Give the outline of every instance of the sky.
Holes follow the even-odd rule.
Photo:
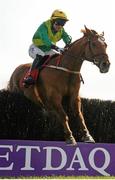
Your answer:
[[[81,69],[81,73],[85,84],[81,84],[80,92],[80,96],[86,98],[106,100],[115,100],[115,23],[114,19],[115,15],[115,0],[56,0],[58,1],[52,0],[0,0],[0,89],[4,89],[12,73],[17,66],[21,64],[32,62],[33,60],[28,54],[28,49],[32,42],[33,35],[40,24],[50,18],[51,14],[55,9],[59,9],[65,12],[70,20],[65,24],[65,29],[68,34],[72,36],[72,42],[82,37],[82,33],[80,31],[86,25],[89,29],[93,29],[100,33],[104,31],[105,36],[105,40],[108,46],[107,51],[111,65],[109,72],[105,74],[101,74],[96,66],[89,62],[85,61],[84,62]],[[60,47],[64,47],[64,43],[61,41],[56,44]]]

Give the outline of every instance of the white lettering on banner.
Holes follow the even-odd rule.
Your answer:
[[[0,148],[9,149],[12,153],[13,149],[13,146],[11,145],[0,145]],[[13,163],[14,165],[13,161],[8,167],[0,167],[0,170],[12,170],[13,168]],[[8,162],[9,158],[9,152],[8,152],[4,155],[0,155],[0,158],[5,158]]]
[[[40,150],[39,146],[18,146],[17,150],[15,151],[19,151],[20,149],[24,149],[25,151],[25,166],[20,169],[23,170],[35,170],[35,168],[32,168],[31,165],[31,150],[34,149],[36,149],[39,153],[40,151]]]
[[[46,166],[42,169],[45,170],[60,170],[61,169],[66,165],[67,161],[67,157],[65,152],[62,148],[58,147],[44,147],[43,149],[47,150],[46,151]],[[54,150],[58,150],[56,151],[60,152],[61,155],[60,164],[58,167],[53,167],[51,164],[53,157],[52,153],[53,151]]]
[[[107,176],[111,175],[109,173],[105,172],[105,169],[109,166],[110,162],[110,155],[107,150],[106,150],[103,148],[96,148],[92,150],[89,155],[89,162],[92,168],[103,175]],[[94,158],[95,154],[97,151],[102,151],[104,154],[105,158],[104,163],[102,167],[97,167],[95,164]]]
[[[68,170],[72,170],[76,169],[72,167],[73,165],[73,163],[79,163],[81,167],[82,168],[77,169],[80,170],[84,171],[85,169],[85,171],[89,169],[87,168],[86,168],[82,155],[79,148],[76,148],[76,150],[73,157],[72,161],[69,168],[66,169]],[[76,161],[76,157],[77,155],[78,159]]]
[[[28,145],[28,146],[21,145],[17,145],[17,147],[16,147],[12,145],[0,145],[0,171],[5,170],[15,171],[17,163],[19,163],[18,160],[13,162],[13,157],[14,159],[13,153],[15,153],[15,156],[18,155],[19,151],[23,150],[24,151],[19,154],[23,153],[25,159],[21,159],[21,171],[27,170],[25,171],[33,171],[37,169],[39,167],[33,167],[34,165],[32,167],[32,161],[33,163],[35,159],[36,158],[32,159],[32,153],[35,153],[31,150],[33,150],[37,151],[38,155],[42,155],[43,154],[45,155],[43,159],[42,165],[39,168],[41,171],[44,170],[52,171],[55,170],[60,171],[58,170],[74,171],[78,170],[79,171],[90,171],[91,168],[95,170],[97,172],[105,176],[109,176],[110,174],[106,171],[109,166],[111,162],[110,155],[108,151],[104,148],[99,147],[91,149],[88,154],[84,154],[84,150],[83,149],[83,153],[79,146],[73,149],[71,156],[71,161],[70,159],[68,160],[69,153],[61,147],[53,146],[46,146],[41,148],[40,146],[32,146]],[[103,158],[103,162],[101,162],[102,165],[98,167],[96,163],[97,162],[102,160],[99,159],[95,161],[96,155],[96,153],[100,153],[99,152],[103,153]],[[56,161],[55,166],[53,163],[55,159],[55,155],[59,155],[58,162],[58,166]],[[75,166],[75,164],[79,164],[80,167]],[[88,160],[88,167],[86,166],[87,162]],[[39,165],[39,162],[34,163]],[[85,156],[87,155],[87,157],[83,157]],[[38,159],[37,157],[36,162]]]

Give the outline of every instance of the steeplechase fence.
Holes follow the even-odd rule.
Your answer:
[[[41,106],[37,106],[22,95],[15,93],[11,93],[6,90],[1,90],[0,93],[0,176],[36,176],[57,175],[61,175],[70,176],[74,175],[79,176],[79,175],[98,176],[96,175],[108,176],[115,175],[115,159],[114,155],[115,147],[115,101],[104,101],[97,99],[88,99],[82,98],[82,111],[86,121],[86,123],[92,136],[93,136],[96,142],[95,144],[80,143],[81,138],[79,132],[79,127],[75,126],[74,120],[76,117],[69,111],[69,115],[71,119],[70,126],[76,139],[78,143],[76,146],[67,146],[64,141],[63,127],[58,123],[55,116],[49,116],[47,112]],[[64,104],[66,107],[66,99]]]

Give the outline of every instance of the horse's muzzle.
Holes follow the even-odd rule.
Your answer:
[[[109,61],[107,60],[108,61],[103,61],[99,64],[99,68],[101,73],[107,73],[109,71],[110,65]]]

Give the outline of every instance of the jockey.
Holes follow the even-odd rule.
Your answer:
[[[65,32],[64,27],[64,26],[68,20],[68,19],[65,13],[59,10],[55,10],[52,14],[50,19],[42,23],[38,28],[34,35],[32,40],[33,44],[30,46],[29,50],[29,54],[34,60],[28,74],[29,75],[24,78],[24,84],[29,86],[35,84],[35,80],[36,81],[34,77],[32,77],[32,71],[38,71],[42,63],[42,60],[45,55],[50,55],[50,56],[57,53],[59,54],[61,53],[63,49],[56,46],[56,42],[57,42],[62,39],[66,45],[69,45],[71,42],[72,38]]]

